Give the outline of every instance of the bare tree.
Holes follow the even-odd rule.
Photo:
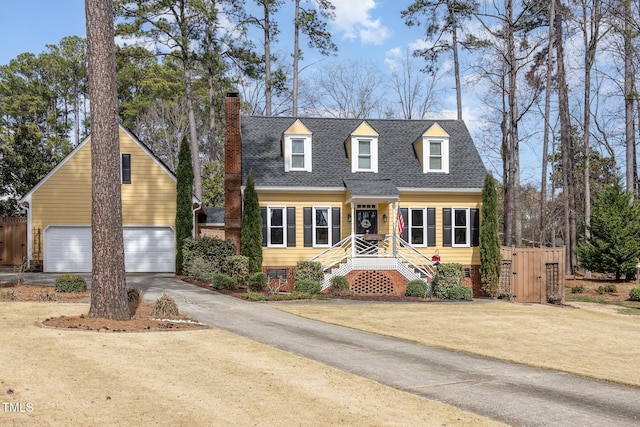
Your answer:
[[[91,109],[92,225],[92,284],[90,316],[119,320],[125,320],[130,318],[126,291],[120,179],[119,137],[116,100],[116,71],[113,8],[112,0],[85,0],[88,50],[88,74]]]
[[[350,60],[338,63],[329,64],[317,72],[315,84],[306,95],[309,98],[307,112],[316,116],[343,118],[364,118],[372,116],[373,112],[378,111],[383,99],[378,91],[382,84],[381,74],[374,64]]]
[[[436,107],[437,99],[436,84],[438,77],[432,73],[427,74],[421,72],[411,54],[407,51],[400,64],[394,65],[391,75],[390,84],[392,91],[395,92],[402,114],[402,118],[407,119],[424,119],[428,112]]]
[[[135,132],[174,173],[177,169],[178,161],[178,157],[181,141],[189,133],[188,120],[186,112],[186,101],[179,102],[162,100],[158,99],[151,104],[137,119],[135,125]]]
[[[300,33],[307,35],[309,43],[309,47],[317,48],[321,54],[326,56],[338,50],[338,49],[331,39],[331,35],[326,29],[326,22],[321,19],[317,14],[327,19],[334,19],[334,7],[330,0],[307,0],[307,2],[317,7],[306,8],[301,5],[301,0],[294,0],[294,37],[293,70],[292,107],[292,113],[295,118],[298,114],[299,70],[299,62],[302,58],[302,52],[299,46]]]

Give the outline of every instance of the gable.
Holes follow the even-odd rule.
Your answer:
[[[88,138],[80,144],[23,198],[23,202],[29,204],[34,228],[43,228],[50,224],[91,224],[91,140]],[[119,133],[121,154],[131,154],[131,184],[122,184],[123,225],[157,225],[174,226],[176,205],[176,179],[172,172],[130,133],[120,126]]]

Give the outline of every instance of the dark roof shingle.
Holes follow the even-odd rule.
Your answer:
[[[346,179],[387,179],[398,188],[443,189],[481,189],[487,172],[464,122],[456,120],[366,120],[378,134],[378,156],[379,162],[378,173],[368,172],[352,173],[344,143],[363,121],[359,119],[301,118],[301,122],[312,132],[312,172],[294,171],[285,172],[283,154],[281,145],[283,134],[297,119],[289,117],[269,117],[243,116],[241,120],[243,179],[244,183],[251,169],[257,187],[319,187],[344,188]],[[449,173],[423,173],[413,144],[436,122],[449,134]]]

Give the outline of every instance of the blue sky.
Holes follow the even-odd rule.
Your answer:
[[[339,50],[336,60],[354,59],[371,61],[383,71],[388,71],[387,61],[419,46],[424,31],[423,27],[406,27],[399,13],[411,4],[414,0],[332,0],[336,8],[336,20],[330,23],[329,29]],[[5,41],[0,48],[0,65],[6,64],[20,53],[27,52],[38,54],[46,50],[46,44],[57,44],[63,37],[75,35],[85,37],[84,0],[2,0],[2,12],[0,16],[0,39]],[[473,135],[481,123],[482,107],[474,94],[478,88],[463,88],[464,117]],[[451,73],[445,73],[446,80],[440,83],[445,91],[441,93],[439,109],[432,114],[436,118],[455,118],[455,96]],[[281,26],[277,49],[286,54],[292,51],[292,41],[290,25],[291,17],[286,15],[290,8],[287,0]],[[306,49],[305,55],[308,64],[320,58],[316,52]],[[253,0],[246,0],[248,4],[253,4]]]

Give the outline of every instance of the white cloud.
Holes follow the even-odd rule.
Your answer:
[[[370,0],[354,1],[352,0],[332,0],[335,7],[335,18],[333,24],[338,33],[342,33],[342,36],[347,39],[359,39],[362,43],[367,44],[380,45],[393,34],[390,29],[382,24],[380,19],[374,19],[371,14],[372,10],[376,7],[376,0]]]

